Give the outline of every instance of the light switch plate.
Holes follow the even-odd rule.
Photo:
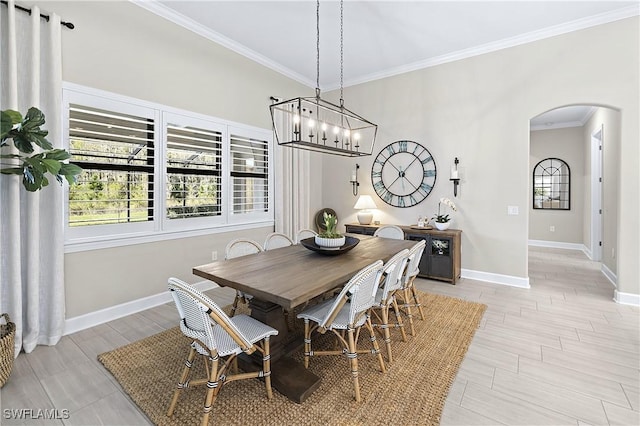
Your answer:
[[[508,215],[518,215],[519,213],[519,207],[517,206],[508,206]]]

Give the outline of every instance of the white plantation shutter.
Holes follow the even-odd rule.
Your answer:
[[[244,225],[273,225],[272,137],[272,131],[230,122],[221,119],[70,84],[63,90],[64,132],[73,162],[84,168],[77,185],[69,185],[65,233],[66,249],[77,251],[175,238],[185,232],[195,235],[220,232],[214,228],[243,229]]]
[[[239,136],[231,134],[230,139],[230,149],[231,163],[230,168],[232,192],[232,213],[236,215],[268,212],[269,207],[269,183],[268,179],[269,163],[269,146],[267,141]]]
[[[155,129],[153,118],[126,114],[74,104],[69,105],[69,146],[72,157],[71,161],[82,167],[84,171],[78,178],[77,184],[69,186],[69,227],[153,221],[154,216],[153,201],[155,149],[154,145]]]
[[[166,127],[167,148],[166,157],[166,217],[171,220],[196,217],[215,216],[220,216],[222,212],[222,132],[189,126],[182,126],[169,123]]]

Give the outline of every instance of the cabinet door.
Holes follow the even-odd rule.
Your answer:
[[[429,270],[429,276],[438,277],[449,279],[453,279],[453,257],[454,247],[452,238],[445,238],[432,236],[425,250],[428,251],[430,261]]]
[[[405,239],[415,241],[426,240],[426,246],[419,263],[419,270],[418,277],[428,277],[430,274],[430,257],[426,247],[429,247],[429,236],[425,235],[405,234]]]

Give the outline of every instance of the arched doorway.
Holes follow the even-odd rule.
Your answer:
[[[618,173],[616,165],[620,154],[620,111],[609,107],[587,104],[558,107],[530,119],[530,148],[529,167],[530,171],[529,232],[529,245],[581,250],[591,259],[601,262],[601,271],[616,285],[617,261],[616,252],[618,240]],[[570,193],[570,208],[557,208],[560,194],[550,190],[551,186],[536,185],[532,169],[545,158],[555,158],[564,161],[570,167],[572,179],[567,189]]]

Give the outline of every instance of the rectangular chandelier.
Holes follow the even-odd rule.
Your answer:
[[[323,100],[318,97],[299,97],[275,103],[270,106],[270,111],[277,142],[280,145],[343,156],[352,157],[371,155],[377,132],[377,126],[345,108]]]

